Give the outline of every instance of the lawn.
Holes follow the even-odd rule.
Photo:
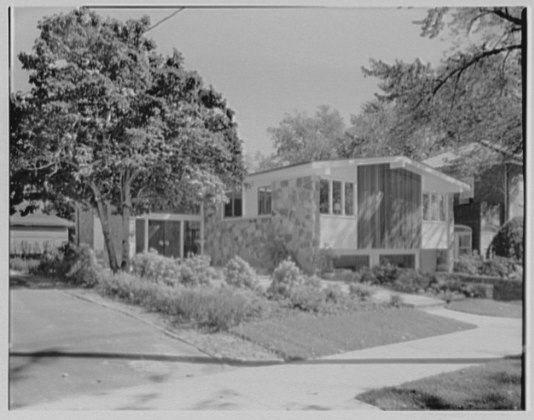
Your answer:
[[[318,315],[293,311],[281,316],[243,324],[230,331],[281,355],[285,360],[301,360],[366,348],[450,333],[473,328],[476,326],[408,308],[377,307],[377,308],[330,315]]]
[[[453,372],[440,374],[404,384],[397,387],[388,387],[363,393],[357,396],[357,399],[376,406],[384,410],[518,410],[522,408],[522,361],[520,356],[486,363]]]
[[[466,300],[453,301],[447,305],[447,309],[481,315],[514,318],[522,318],[522,301],[503,302],[490,299],[464,299]]]

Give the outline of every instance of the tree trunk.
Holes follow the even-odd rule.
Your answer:
[[[130,255],[129,248],[130,250],[129,237],[130,226],[131,206],[131,197],[130,184],[128,179],[125,175],[124,182],[122,186],[122,258],[121,269],[128,272],[130,264]]]
[[[97,212],[101,223],[104,240],[105,247],[107,252],[110,268],[114,273],[118,272],[119,268],[116,252],[112,242],[110,228],[109,220],[108,205],[104,203],[96,186],[93,185],[92,187],[95,194],[95,200],[97,204]]]

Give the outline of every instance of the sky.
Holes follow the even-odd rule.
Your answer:
[[[160,52],[168,54],[175,48],[183,54],[186,68],[198,71],[207,85],[211,85],[226,98],[229,106],[235,111],[239,135],[243,142],[245,153],[253,155],[258,150],[265,154],[273,151],[272,140],[266,128],[278,126],[285,115],[301,110],[312,116],[319,105],[326,104],[338,110],[349,125],[351,115],[359,113],[361,106],[378,92],[377,79],[363,76],[361,68],[368,65],[371,58],[392,62],[396,59],[411,61],[418,58],[424,62],[437,63],[449,46],[447,42],[436,39],[431,40],[420,36],[420,27],[412,22],[424,18],[426,11],[421,8],[303,8],[294,9],[278,8],[262,9],[226,8],[184,9],[146,34],[155,40]],[[43,16],[70,11],[64,8],[26,7],[15,7],[12,43],[14,70],[12,74],[12,89],[26,91],[30,89],[27,72],[22,70],[16,55],[21,51],[30,51],[38,34],[37,23]],[[123,20],[149,15],[153,24],[172,14],[174,9],[121,8],[117,9],[94,9],[100,14]]]

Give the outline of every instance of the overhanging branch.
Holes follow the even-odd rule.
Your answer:
[[[513,50],[517,50],[521,49],[521,44],[514,44],[514,45],[487,51],[485,51],[477,55],[476,55],[461,66],[448,73],[438,84],[433,90],[433,95],[435,95],[445,84],[449,79],[459,73],[461,73],[481,60],[488,57],[499,54],[503,52],[509,52]]]

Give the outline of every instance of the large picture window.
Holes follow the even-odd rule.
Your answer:
[[[242,217],[242,192],[240,191],[238,192],[233,192],[228,194],[229,201],[224,205],[224,218],[237,217]]]
[[[320,182],[320,213],[324,214],[343,215],[354,216],[354,183],[342,181],[321,179]]]
[[[431,193],[423,193],[423,220],[428,221],[446,221],[446,205],[447,201],[445,196],[443,194]]]
[[[272,210],[272,191],[270,187],[259,187],[258,190],[258,215],[270,215]]]

